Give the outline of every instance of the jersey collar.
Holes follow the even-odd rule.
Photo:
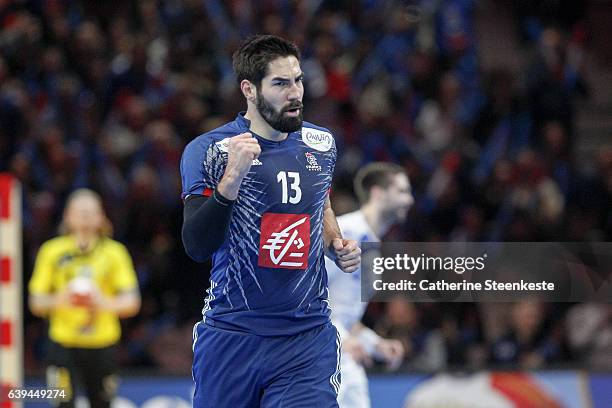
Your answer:
[[[245,117],[246,111],[242,111],[238,113],[238,114],[235,121],[238,125],[241,130],[248,130],[250,126],[250,120],[246,119]]]

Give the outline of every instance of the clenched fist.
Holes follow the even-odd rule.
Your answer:
[[[350,240],[335,238],[332,242],[332,246],[336,257],[335,262],[338,267],[345,273],[350,273],[354,272],[359,268],[361,260],[361,250],[358,244],[355,240]]]
[[[256,138],[251,135],[251,133],[246,132],[229,139],[228,148],[228,160],[224,175],[221,180],[217,188],[218,192],[224,197],[230,200],[234,200],[237,198],[240,185],[243,179],[249,171],[253,161],[258,158],[261,152],[261,148]]]

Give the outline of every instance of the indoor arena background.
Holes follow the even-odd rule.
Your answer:
[[[357,208],[351,183],[357,167],[374,160],[400,163],[410,175],[416,201],[405,225],[391,231],[386,238],[393,241],[610,241],[612,233],[612,54],[612,1],[483,0],[345,1],[150,0],[111,2],[42,0],[34,1],[0,1],[0,171],[12,173],[22,184],[23,282],[28,282],[39,245],[56,234],[66,196],[77,187],[91,187],[101,194],[114,227],[114,238],[126,244],[134,260],[143,297],[141,314],[126,321],[119,353],[122,378],[120,406],[190,406],[191,330],[201,314],[209,267],[195,264],[186,257],[180,238],[182,210],[179,162],[183,148],[191,139],[232,119],[245,106],[231,71],[231,53],[245,36],[259,32],[277,34],[294,40],[302,50],[302,68],[305,73],[305,119],[332,129],[339,151],[331,200],[338,216]],[[381,334],[401,338],[409,351],[399,372],[387,374],[382,366],[370,370],[373,407],[401,407],[412,393],[433,390],[485,398],[488,393],[509,395],[516,407],[540,407],[537,402],[552,399],[561,407],[612,407],[612,307],[606,304],[543,303],[539,304],[408,303],[399,302],[371,304],[363,321]],[[47,324],[24,309],[24,367],[27,384],[43,384]],[[507,360],[502,343],[519,331],[530,340],[516,358]]]

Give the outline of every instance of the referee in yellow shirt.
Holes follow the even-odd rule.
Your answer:
[[[135,315],[140,308],[140,296],[136,277],[130,255],[122,244],[109,238],[112,228],[104,213],[100,198],[94,191],[80,188],[69,196],[64,214],[62,228],[63,235],[45,242],[41,247],[36,260],[34,272],[29,284],[29,305],[33,314],[50,319],[49,335],[51,342],[48,355],[47,381],[49,387],[65,389],[71,397],[60,402],[60,407],[74,407],[75,378],[81,380],[92,408],[109,407],[118,386],[115,344],[119,341],[121,333],[119,319]]]

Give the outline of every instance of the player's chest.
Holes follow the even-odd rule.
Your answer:
[[[330,153],[313,151],[305,149],[268,149],[264,147],[258,159],[254,161],[249,172],[242,185],[245,192],[251,191],[254,195],[262,195],[266,201],[290,205],[312,200],[326,193],[330,186],[333,166],[333,160]]]
[[[78,277],[84,277],[102,283],[107,279],[108,272],[111,267],[110,260],[106,257],[102,255],[97,256],[87,255],[81,255],[69,252],[65,252],[58,257],[54,266],[54,280],[57,287],[62,287],[72,280]]]

